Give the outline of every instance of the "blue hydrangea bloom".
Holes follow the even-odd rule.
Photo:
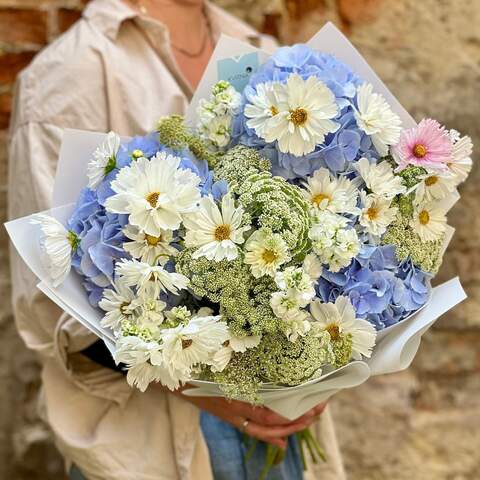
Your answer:
[[[228,183],[222,180],[214,182],[213,173],[208,167],[208,163],[204,160],[199,160],[187,150],[182,151],[182,159],[180,163],[180,168],[184,169],[188,169],[200,177],[201,181],[200,183],[201,195],[203,196],[211,194],[216,200],[220,199],[228,190]]]
[[[398,322],[420,308],[428,301],[430,276],[421,271],[409,260],[399,263],[395,256],[395,249],[394,245],[380,246],[365,245],[357,258],[352,261],[351,265],[335,273],[325,270],[317,285],[317,294],[324,302],[334,302],[339,295],[348,296],[359,317],[369,320],[379,330]]]
[[[246,118],[242,112],[235,117],[232,126],[232,144],[239,143],[256,148],[272,162],[272,172],[287,179],[304,178],[322,166],[328,168],[334,173],[345,172],[351,163],[363,156],[378,156],[375,151],[368,136],[357,127],[353,114],[353,108],[355,104],[356,88],[364,82],[345,64],[332,55],[315,51],[303,44],[298,44],[291,47],[281,47],[251,78],[243,93],[243,101],[245,105],[256,93],[256,84],[274,81],[285,82],[292,73],[296,73],[305,79],[311,76],[315,76],[327,85],[335,95],[340,112],[335,120],[339,125],[339,129],[335,132],[327,135],[324,144],[319,146],[311,153],[301,157],[279,152],[276,142],[268,144],[246,125]]]
[[[106,212],[105,208],[99,203],[96,192],[85,188],[81,193],[73,214],[68,222],[68,226],[78,237],[80,241],[72,261],[72,266],[85,278],[85,287],[88,291],[91,304],[96,306],[101,297],[102,290],[109,285],[114,277],[115,262],[122,258],[129,258],[128,254],[123,249],[123,243],[127,240],[121,231],[127,222],[127,216],[119,215]]]
[[[105,208],[105,201],[114,194],[111,184],[121,169],[130,165],[133,160],[132,153],[136,150],[141,150],[145,158],[150,158],[162,151],[181,157],[180,168],[190,170],[200,177],[200,187],[202,196],[211,194],[215,199],[220,199],[228,190],[228,184],[224,181],[214,182],[213,173],[209,169],[206,161],[196,159],[188,149],[178,152],[167,148],[158,142],[156,132],[145,136],[138,136],[121,145],[117,154],[116,163],[116,168],[109,172],[95,191],[85,188],[80,195],[73,213],[68,223],[68,228],[77,234],[79,241],[79,246],[72,259],[72,266],[84,277],[84,286],[88,293],[90,304],[97,306],[102,297],[103,289],[109,286],[114,279],[114,272],[115,264],[119,259],[131,257],[123,250],[123,243],[128,241],[122,231],[128,221],[128,215],[119,215],[107,212]]]

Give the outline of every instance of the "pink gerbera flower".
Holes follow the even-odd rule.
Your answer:
[[[416,128],[413,128],[402,131],[399,142],[392,150],[395,159],[399,166],[397,170],[402,170],[409,165],[413,165],[431,169],[442,170],[446,168],[446,164],[450,161],[452,152],[452,144],[447,131],[437,121],[430,119],[423,119]]]

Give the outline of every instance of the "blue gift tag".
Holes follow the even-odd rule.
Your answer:
[[[258,53],[255,52],[244,55],[220,60],[217,62],[218,74],[218,80],[225,80],[231,83],[237,91],[242,92],[249,80],[250,76],[258,70],[259,62]]]

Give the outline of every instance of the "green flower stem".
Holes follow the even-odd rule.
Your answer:
[[[308,470],[307,469],[307,465],[303,445],[302,433],[298,433],[300,434],[296,434],[297,440],[299,444],[299,447],[302,465],[304,471]]]
[[[244,439],[245,443],[249,443],[249,446],[244,458],[245,458],[245,461],[249,461],[252,456],[257,446],[258,442],[258,440],[252,438],[247,435],[244,435]]]
[[[327,458],[325,452],[316,439],[309,428],[307,428],[295,434],[295,435],[299,443],[301,460],[304,471],[307,469],[307,464],[305,456],[305,447],[308,451],[314,464],[318,464],[320,460],[326,462]],[[268,444],[266,453],[265,462],[259,477],[259,480],[264,480],[273,466],[280,464],[285,458],[287,450]],[[248,448],[244,458],[246,462],[251,458],[258,444],[258,440],[252,438],[244,434],[244,441]]]
[[[281,450],[279,448],[274,446],[270,444],[267,445],[266,460],[264,466],[261,472],[260,473],[259,480],[264,480],[268,474],[273,465],[274,465],[275,459],[277,455],[277,450]]]
[[[316,452],[318,456],[322,461],[326,462],[327,460],[326,454],[322,447],[320,445],[316,438],[313,435],[310,429],[308,428],[304,431],[307,439],[311,446]]]

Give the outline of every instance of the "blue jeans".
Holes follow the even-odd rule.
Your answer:
[[[258,442],[255,451],[248,461],[244,461],[247,448],[242,439],[243,435],[234,427],[207,413],[202,411],[200,423],[209,451],[211,464],[215,480],[257,480],[265,464],[266,452],[266,444]],[[298,443],[294,437],[290,437],[286,454],[284,461],[271,469],[267,477],[268,480],[303,480],[303,470]]]
[[[73,465],[70,470],[69,477],[70,480],[86,480],[86,479],[80,471],[75,465]]]
[[[266,453],[266,445],[259,441],[253,454],[248,461],[245,461],[246,447],[242,440],[242,435],[238,430],[206,412],[201,412],[201,426],[209,451],[211,464],[215,480],[257,480],[265,463]],[[290,437],[286,454],[284,461],[271,469],[267,477],[268,480],[303,480],[303,471],[298,444],[294,437]],[[70,471],[70,480],[87,480],[74,464]]]

